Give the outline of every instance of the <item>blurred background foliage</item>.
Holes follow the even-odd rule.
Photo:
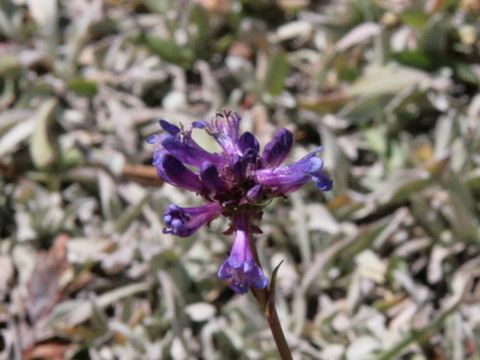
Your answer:
[[[227,224],[218,221],[192,238],[180,239],[162,234],[161,214],[170,201],[184,206],[199,203],[197,198],[159,182],[150,163],[153,150],[144,139],[159,130],[156,120],[163,118],[180,124],[211,117],[215,110],[228,105],[243,115],[243,129],[253,131],[265,142],[278,127],[288,127],[296,136],[295,158],[321,143],[326,164],[335,181],[334,191],[323,195],[310,186],[287,199],[276,200],[265,213],[258,244],[267,274],[283,259],[278,276],[277,305],[291,347],[297,359],[480,359],[480,119],[480,3],[476,0],[381,1],[247,0],[0,0],[0,268],[0,347],[2,359],[276,359],[272,337],[251,296],[235,296],[215,275],[232,239],[220,234]]]

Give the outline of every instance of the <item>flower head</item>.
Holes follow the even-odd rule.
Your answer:
[[[180,236],[190,236],[199,228],[221,215],[231,218],[235,238],[231,253],[219,269],[218,276],[222,279],[230,282],[230,286],[236,293],[246,293],[250,287],[263,288],[267,285],[268,281],[253,256],[249,238],[252,232],[259,231],[256,223],[261,217],[263,206],[272,198],[286,195],[296,190],[311,180],[319,190],[328,191],[332,186],[332,180],[323,170],[323,160],[316,155],[321,151],[319,147],[298,161],[285,166],[281,165],[290,152],[293,142],[293,134],[286,129],[280,129],[260,154],[260,144],[251,132],[239,133],[240,117],[232,111],[226,109],[216,113],[211,122],[196,121],[188,128],[181,128],[164,120],[159,121],[164,133],[150,137],[147,141],[155,145],[153,162],[159,176],[166,182],[178,187],[196,192],[206,200],[207,205],[191,208],[182,208],[170,204],[164,216],[165,227],[164,232]],[[223,150],[219,153],[211,153],[201,147],[192,137],[192,129],[202,129],[215,139]]]

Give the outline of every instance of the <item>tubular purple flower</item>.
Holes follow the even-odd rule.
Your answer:
[[[187,208],[182,208],[175,205],[170,205],[165,213],[163,218],[166,226],[163,230],[164,233],[168,233],[182,237],[187,237],[191,235],[195,232],[202,226],[209,223],[221,214],[222,207],[217,203],[210,203],[202,206]]]
[[[323,160],[315,156],[320,150],[320,148],[310,153],[300,160],[287,166],[256,170],[253,175],[256,183],[275,188],[284,194],[295,190],[305,184],[310,180],[321,182],[321,186],[329,189],[327,185],[328,176],[322,171],[323,165]]]
[[[158,176],[166,182],[176,186],[200,193],[204,190],[204,186],[197,175],[183,165],[183,163],[176,158],[163,151],[159,151],[154,154],[154,159],[153,163],[156,168]]]
[[[278,130],[273,139],[265,146],[262,158],[268,167],[274,167],[280,165],[285,159],[288,155],[291,149],[293,142],[293,135],[288,129],[283,128]]]
[[[229,256],[220,267],[218,273],[219,278],[229,282],[231,289],[240,294],[246,293],[252,287],[260,289],[264,288],[268,285],[268,280],[261,269],[256,263],[251,250],[248,238],[248,224],[244,217],[239,217],[234,225],[239,227],[235,231],[235,237],[231,252]]]

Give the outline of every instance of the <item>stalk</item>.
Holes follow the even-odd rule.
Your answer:
[[[276,273],[281,263],[274,270],[271,281],[268,288],[261,289],[251,288],[253,294],[259,305],[261,311],[265,317],[268,323],[279,353],[281,360],[292,360],[292,355],[280,323],[276,309],[275,302],[275,283]],[[254,239],[249,235],[249,241],[252,252],[257,265],[261,267]]]

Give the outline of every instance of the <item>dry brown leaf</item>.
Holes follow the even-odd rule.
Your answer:
[[[32,348],[24,352],[23,356],[25,360],[62,360],[67,358],[65,354],[75,346],[69,343],[66,344],[54,341],[47,341],[49,342],[41,343],[36,345]]]
[[[62,296],[62,286],[60,282],[61,277],[70,266],[67,259],[67,246],[69,239],[68,235],[64,234],[57,236],[50,250],[39,254],[37,260],[32,276],[28,285],[29,295],[27,308],[30,318],[34,323],[49,314],[54,305],[59,302]]]
[[[162,186],[163,182],[158,176],[156,171],[154,167],[152,166],[137,164],[125,164],[123,170],[123,174],[127,179],[138,183],[143,185],[150,186]]]

